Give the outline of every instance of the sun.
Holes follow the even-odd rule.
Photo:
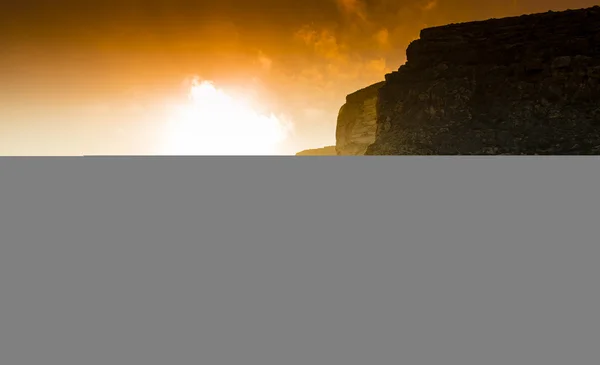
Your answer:
[[[254,110],[249,102],[231,97],[224,91],[215,87],[212,82],[194,80],[190,90],[188,103],[176,107],[171,110],[168,126],[166,148],[168,154],[187,155],[271,155],[277,153],[277,148],[289,135],[291,124],[282,120],[273,114],[265,115]]]

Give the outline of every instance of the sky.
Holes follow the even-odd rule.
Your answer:
[[[169,127],[177,117],[172,106],[190,102],[188,95],[195,80],[209,80],[219,89],[248,101],[259,114],[274,115],[287,126],[285,140],[278,142],[276,154],[293,154],[302,150],[335,144],[335,125],[338,112],[348,94],[384,79],[384,75],[405,63],[405,49],[422,28],[453,23],[540,12],[588,7],[600,4],[592,0],[264,0],[20,0],[0,2],[0,155],[133,155],[164,154]],[[193,130],[178,131],[191,136]]]

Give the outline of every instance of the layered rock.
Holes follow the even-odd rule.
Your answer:
[[[396,72],[386,75],[385,84],[377,86],[378,97],[371,93],[368,100],[377,100],[376,132],[375,139],[368,131],[372,130],[372,115],[365,116],[365,97],[353,104],[349,100],[340,112],[338,123],[338,153],[362,152],[365,144],[371,144],[364,153],[373,155],[390,154],[600,154],[600,6],[587,9],[554,12],[450,25],[422,30],[419,39],[411,43],[407,50],[407,62]]]
[[[346,102],[341,108],[338,117],[336,131],[336,150],[338,155],[364,155],[368,146],[375,142],[375,138],[377,126],[377,113],[376,109],[378,97],[378,89],[385,84],[380,82],[351,94],[346,97]]]
[[[297,153],[296,156],[333,156],[337,155],[335,146],[327,146],[327,147],[312,149],[305,150]]]

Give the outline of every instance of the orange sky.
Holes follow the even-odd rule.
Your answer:
[[[221,0],[217,1],[193,0],[21,0],[0,3],[0,155],[156,154],[162,141],[167,104],[184,100],[193,76],[211,80],[221,89],[248,94],[266,111],[285,116],[293,122],[294,130],[277,152],[290,155],[301,150],[335,144],[336,115],[347,94],[384,79],[384,75],[404,63],[406,46],[425,27],[450,23],[597,5],[599,1],[587,0],[362,0],[308,0],[287,2],[280,0]]]

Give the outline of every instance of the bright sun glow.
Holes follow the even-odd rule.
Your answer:
[[[290,125],[274,115],[263,115],[257,112],[248,103],[233,98],[214,86],[212,82],[206,81],[199,82],[195,80],[192,84],[189,96],[189,103],[175,108],[171,115],[167,137],[167,149],[169,154],[188,155],[262,155],[277,154],[277,146],[286,139],[290,131]]]

